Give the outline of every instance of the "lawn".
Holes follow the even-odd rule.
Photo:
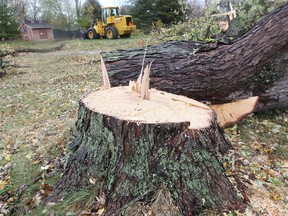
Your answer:
[[[0,179],[0,215],[82,215],[88,214],[95,202],[88,191],[81,191],[75,195],[54,206],[43,207],[39,203],[51,190],[61,173],[67,147],[73,136],[79,100],[85,95],[101,86],[102,80],[100,66],[100,52],[139,47],[146,41],[146,36],[138,35],[128,39],[108,40],[70,40],[39,42],[23,42],[19,41],[7,42],[0,42],[0,50],[11,50],[19,48],[49,48],[65,44],[64,50],[48,53],[22,53],[13,57],[9,56],[4,59],[8,65],[5,75],[0,78]],[[237,175],[247,179],[248,193],[251,201],[247,210],[243,215],[288,215],[288,109],[251,115],[241,122],[225,130],[228,139],[230,139],[235,147],[235,151],[226,156],[225,166],[227,171],[227,175]],[[125,211],[125,215],[175,215],[178,211],[169,198],[169,193],[163,189],[151,203],[147,204],[136,203]],[[214,211],[207,211],[204,215],[216,215]],[[101,215],[100,208],[95,212]],[[149,39],[150,43],[158,43]],[[101,198],[99,194],[97,201]],[[233,213],[240,215],[237,211]]]

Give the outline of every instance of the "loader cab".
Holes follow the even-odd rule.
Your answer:
[[[111,19],[114,16],[118,16],[119,14],[119,8],[117,7],[103,7],[102,10],[102,20],[104,24],[107,24],[107,22],[111,22],[110,18]]]

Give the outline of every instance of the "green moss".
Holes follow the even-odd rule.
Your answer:
[[[218,208],[217,204],[224,201],[218,193],[217,189],[213,188],[216,181],[226,181],[222,165],[217,158],[217,150],[208,139],[215,139],[204,132],[196,138],[188,136],[190,132],[185,131],[182,135],[179,129],[179,124],[169,124],[169,128],[162,125],[142,124],[127,122],[111,117],[107,118],[100,114],[94,114],[90,111],[80,108],[77,124],[78,132],[78,140],[75,141],[73,151],[69,159],[73,166],[73,172],[77,174],[77,184],[82,187],[90,183],[88,181],[91,176],[105,182],[105,187],[106,193],[113,201],[117,205],[124,202],[123,199],[128,201],[137,197],[141,197],[151,191],[153,191],[162,185],[166,185],[169,189],[175,202],[182,206],[180,197],[187,196],[187,200],[194,200],[196,203],[195,209],[202,209],[206,206]],[[83,184],[83,180],[88,182]]]
[[[265,64],[257,69],[257,75],[252,82],[257,84],[254,87],[255,91],[260,92],[262,92],[272,86],[278,80],[284,76],[288,71],[288,67],[282,62],[284,61],[281,56],[276,58]]]
[[[278,74],[274,72],[273,67],[273,63],[266,63],[261,69],[258,75],[257,81],[264,84],[269,85],[273,84],[275,81],[279,79],[279,75]]]
[[[214,201],[215,197],[212,198],[208,188],[210,179],[209,174],[205,173],[205,168],[200,166],[205,166],[209,167],[214,170],[218,169],[223,170],[213,159],[214,158],[210,156],[209,160],[205,160],[204,155],[206,156],[210,154],[206,150],[200,149],[193,149],[193,152],[184,151],[181,156],[179,164],[170,160],[170,166],[168,166],[167,174],[171,182],[174,182],[174,188],[175,188],[179,179],[181,179],[182,186],[181,190],[190,191],[197,199],[201,200],[205,200],[205,205],[215,206],[216,202]],[[204,165],[206,163],[209,165]],[[175,200],[177,197],[174,197]]]

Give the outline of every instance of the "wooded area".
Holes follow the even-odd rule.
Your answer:
[[[288,103],[288,38],[285,36],[288,32],[288,4],[286,4],[269,14],[243,36],[228,44],[181,41],[172,41],[164,43],[158,46],[148,46],[145,60],[145,64],[153,62],[151,74],[151,86],[157,89],[177,94],[184,95],[197,100],[215,104],[229,102],[253,96],[259,96],[259,102],[257,107],[257,111],[287,107]],[[129,80],[136,78],[138,73],[142,66],[144,52],[144,48],[140,49],[122,50],[115,52],[105,52],[101,53],[106,65],[112,87],[127,84]]]

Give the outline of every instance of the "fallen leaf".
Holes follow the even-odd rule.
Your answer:
[[[36,161],[32,161],[33,166],[34,165],[37,164],[41,162],[40,160],[34,160]]]
[[[148,216],[151,216],[152,214],[152,210],[150,208],[147,213]]]
[[[10,138],[7,144],[7,146],[13,145],[14,143]]]
[[[0,190],[2,190],[6,187],[5,186],[9,184],[9,181],[5,181],[1,180],[0,183]]]
[[[30,160],[32,157],[33,156],[33,152],[31,150],[26,156],[26,158]]]
[[[6,161],[10,161],[11,159],[11,154],[8,153],[5,155],[5,159]]]
[[[49,165],[45,165],[47,166],[41,166],[40,170],[41,168],[41,171],[46,170],[48,170],[49,169]]]
[[[80,214],[82,216],[90,216],[91,215],[91,211],[88,209],[83,210]]]
[[[269,195],[271,196],[269,197],[276,201],[282,200],[281,199],[281,195],[279,193],[275,192],[271,192]]]
[[[271,154],[271,148],[269,146],[265,146],[267,147],[264,147],[263,151],[267,154]]]
[[[89,180],[89,182],[93,185],[97,184],[96,183],[96,179],[95,179],[91,177]]]
[[[96,196],[96,198],[97,202],[101,204],[102,205],[104,205],[106,201],[106,198],[104,193],[99,197]]]
[[[104,214],[105,210],[106,209],[102,208],[97,211],[97,215],[100,216]]]

